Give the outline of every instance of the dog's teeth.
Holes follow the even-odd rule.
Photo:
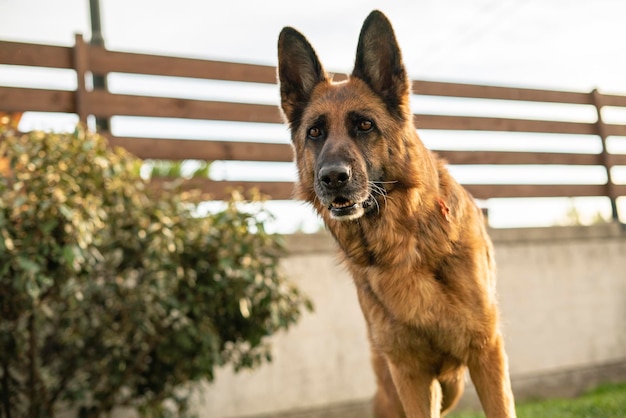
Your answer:
[[[349,207],[354,205],[354,203],[350,201],[347,201],[343,202],[332,202],[331,205],[332,208],[336,208],[339,209]]]

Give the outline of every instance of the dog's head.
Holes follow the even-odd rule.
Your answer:
[[[409,168],[404,154],[411,135],[405,131],[414,131],[409,106],[410,86],[391,24],[381,12],[375,10],[365,19],[359,39],[354,68],[348,80],[343,82],[333,82],[322,66],[313,48],[303,35],[294,29],[286,26],[280,34],[278,47],[281,106],[290,127],[299,175],[297,190],[298,197],[310,201],[322,214],[336,220],[351,220],[359,218],[370,211],[379,210],[388,192],[393,189]]]

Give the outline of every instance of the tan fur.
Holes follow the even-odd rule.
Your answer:
[[[378,387],[374,400],[374,415],[383,418],[410,417],[437,417],[453,408],[462,392],[464,372],[467,366],[488,418],[516,417],[502,338],[498,328],[493,252],[480,211],[469,194],[450,176],[443,163],[424,147],[416,132],[409,107],[409,83],[391,26],[382,13],[374,11],[365,22],[361,33],[354,72],[347,81],[335,83],[324,71],[308,41],[294,29],[285,28],[279,39],[279,73],[283,111],[290,125],[299,177],[296,191],[297,197],[312,204],[337,242],[341,257],[352,275],[368,329]]]

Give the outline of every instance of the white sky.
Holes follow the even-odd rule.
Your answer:
[[[411,78],[586,91],[596,87],[605,92],[626,93],[626,0],[386,0],[316,0],[312,2],[289,0],[244,1],[188,0],[101,0],[103,32],[108,49],[276,65],[276,37],[283,26],[294,26],[308,37],[327,69],[342,72],[351,71],[360,26],[369,12],[377,7],[392,20],[403,54]],[[88,0],[0,0],[0,39],[72,46],[75,33],[80,32],[90,38]],[[15,76],[0,67],[0,85]],[[564,210],[561,204],[545,222],[549,224]],[[500,226],[508,225],[506,220],[499,221],[494,209],[492,222]],[[591,210],[607,210],[606,204],[594,205]],[[544,202],[539,204],[544,214],[548,205]],[[511,208],[499,211],[511,215]]]
[[[310,39],[328,69],[346,71],[351,69],[358,33],[363,20],[372,9],[377,8],[385,12],[394,25],[410,74],[415,78],[586,90],[596,87],[609,91],[626,92],[626,23],[626,2],[622,0],[386,0],[318,0],[308,3],[291,0],[224,0],[101,0],[103,32],[110,49],[251,62],[276,65],[276,36],[284,25],[297,27]],[[74,33],[80,32],[89,38],[88,0],[0,0],[0,39],[71,45]]]

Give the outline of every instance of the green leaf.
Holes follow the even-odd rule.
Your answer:
[[[64,204],[60,204],[58,207],[58,208],[61,213],[65,218],[65,219],[70,220],[74,217],[74,213],[72,209],[66,205]]]
[[[67,245],[63,247],[63,257],[67,265],[71,265],[73,264],[76,257],[76,247],[75,247],[71,245]]]
[[[20,256],[21,257],[17,257],[17,263],[20,268],[27,272],[31,274],[35,274],[39,272],[40,270],[40,265],[37,263],[27,258]]]
[[[59,223],[60,222],[56,219],[50,219],[46,221],[45,221],[40,224],[40,227],[42,231],[45,235],[48,235]]]

